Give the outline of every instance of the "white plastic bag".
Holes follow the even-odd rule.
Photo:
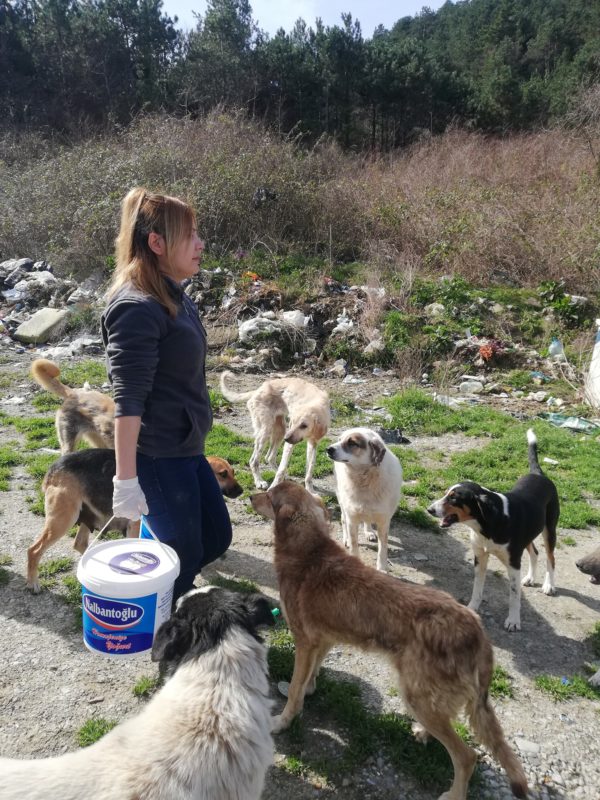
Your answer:
[[[585,399],[590,405],[596,408],[600,408],[600,319],[596,319],[597,331],[593,351],[588,373],[585,383]]]

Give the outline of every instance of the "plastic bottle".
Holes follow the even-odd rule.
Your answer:
[[[557,337],[553,337],[548,349],[548,353],[551,358],[555,360],[559,360],[565,357],[563,345],[561,341]]]

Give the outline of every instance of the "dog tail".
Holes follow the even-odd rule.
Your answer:
[[[236,392],[228,387],[226,385],[226,379],[235,378],[234,372],[226,371],[220,375],[220,389],[222,394],[228,401],[235,402],[246,401],[252,397],[256,390],[246,391],[248,392]]]
[[[534,473],[540,475],[544,475],[539,464],[538,458],[537,437],[532,429],[528,429],[527,433],[528,449],[528,456],[530,473]]]
[[[521,798],[526,798],[528,792],[527,779],[521,763],[515,753],[506,740],[500,723],[489,701],[488,690],[493,664],[493,658],[490,647],[489,656],[479,671],[480,690],[472,705],[467,709],[470,722],[478,740],[488,748],[507,773],[514,796]]]
[[[60,371],[59,367],[52,361],[45,359],[35,359],[31,365],[31,373],[35,381],[48,391],[57,395],[65,399],[71,395],[73,390],[63,384],[58,378]]]

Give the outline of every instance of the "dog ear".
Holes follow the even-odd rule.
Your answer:
[[[373,466],[378,466],[382,461],[384,457],[386,449],[385,445],[381,442],[377,440],[370,440],[369,443],[371,462]]]
[[[168,661],[172,661],[182,656],[186,653],[190,646],[192,638],[192,630],[189,620],[183,619],[179,617],[173,616],[160,626],[154,638],[151,654],[151,660],[155,662],[164,660]]]
[[[249,595],[246,601],[246,607],[253,625],[256,627],[267,625],[271,626],[275,624],[275,619],[273,615],[271,603],[264,596],[257,594]]]

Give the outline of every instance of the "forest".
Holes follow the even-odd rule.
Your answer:
[[[240,110],[280,134],[298,137],[310,146],[326,134],[346,150],[386,152],[456,127],[492,134],[541,130],[567,117],[572,99],[583,89],[598,82],[600,74],[600,3],[587,0],[466,0],[446,3],[436,13],[426,7],[416,16],[401,18],[388,30],[381,25],[370,39],[363,37],[359,20],[346,13],[333,27],[299,19],[292,30],[269,36],[254,21],[249,0],[212,0],[192,31],[182,31],[163,10],[161,0],[0,0],[0,130],[37,130],[75,137],[126,125],[143,113],[199,117],[217,108]]]

